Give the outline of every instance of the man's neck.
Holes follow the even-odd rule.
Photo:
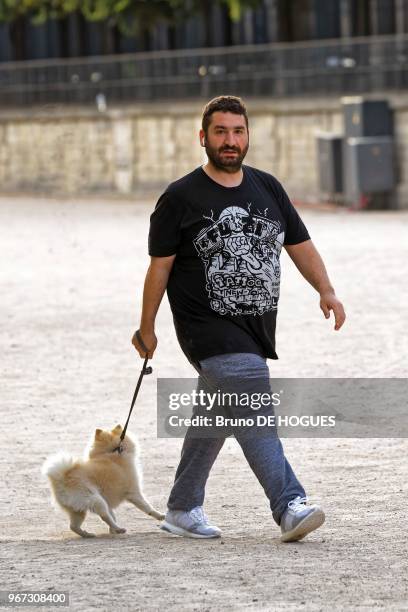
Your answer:
[[[223,171],[217,168],[208,161],[202,168],[207,175],[212,179],[218,183],[226,187],[235,187],[240,185],[243,179],[243,173],[242,166],[238,171],[230,173]]]

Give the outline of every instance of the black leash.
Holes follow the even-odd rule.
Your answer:
[[[129,413],[123,430],[120,436],[120,442],[118,446],[114,448],[112,452],[118,452],[120,455],[123,451],[122,443],[124,439],[128,425],[132,412],[141,384],[144,375],[151,374],[153,370],[151,366],[147,366],[148,358],[148,350],[143,341],[140,334],[140,330],[136,330],[135,334],[138,342],[142,349],[145,353],[145,357],[142,369],[139,376],[133,397]]]

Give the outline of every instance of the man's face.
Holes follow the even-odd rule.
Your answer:
[[[200,134],[201,139],[205,138],[205,147],[208,158],[215,167],[225,172],[232,173],[239,171],[249,147],[249,135],[244,116],[228,112],[222,112],[218,111],[213,113],[210,118],[211,120],[206,136],[201,129]]]

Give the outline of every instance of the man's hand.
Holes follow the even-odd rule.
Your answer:
[[[326,319],[330,319],[330,311],[333,310],[335,320],[335,324],[334,328],[336,331],[340,329],[344,323],[346,317],[343,305],[340,301],[336,296],[334,292],[328,292],[320,294],[320,307],[323,312]]]
[[[140,335],[144,344],[148,350],[148,358],[152,359],[155,350],[157,346],[157,339],[154,331],[148,331],[140,329]],[[132,343],[138,352],[141,358],[145,358],[146,354],[144,350],[140,345],[138,341],[137,342],[136,331],[132,338]]]

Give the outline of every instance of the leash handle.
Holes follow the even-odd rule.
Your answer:
[[[151,374],[153,370],[152,371],[152,367],[146,367],[148,356],[149,350],[144,343],[140,333],[140,329],[135,332],[136,338],[142,349],[145,353],[145,359],[144,364],[142,370],[144,374]]]
[[[136,338],[142,349],[145,352],[146,356],[149,351],[145,344],[144,343],[140,333],[140,332],[139,328],[135,333]]]
[[[140,329],[137,329],[135,332],[136,339],[142,348],[142,349],[145,353],[145,361],[143,365],[143,370],[144,374],[150,374],[153,372],[153,368],[149,367],[146,367],[147,359],[147,355],[149,351],[144,342],[140,333]]]

